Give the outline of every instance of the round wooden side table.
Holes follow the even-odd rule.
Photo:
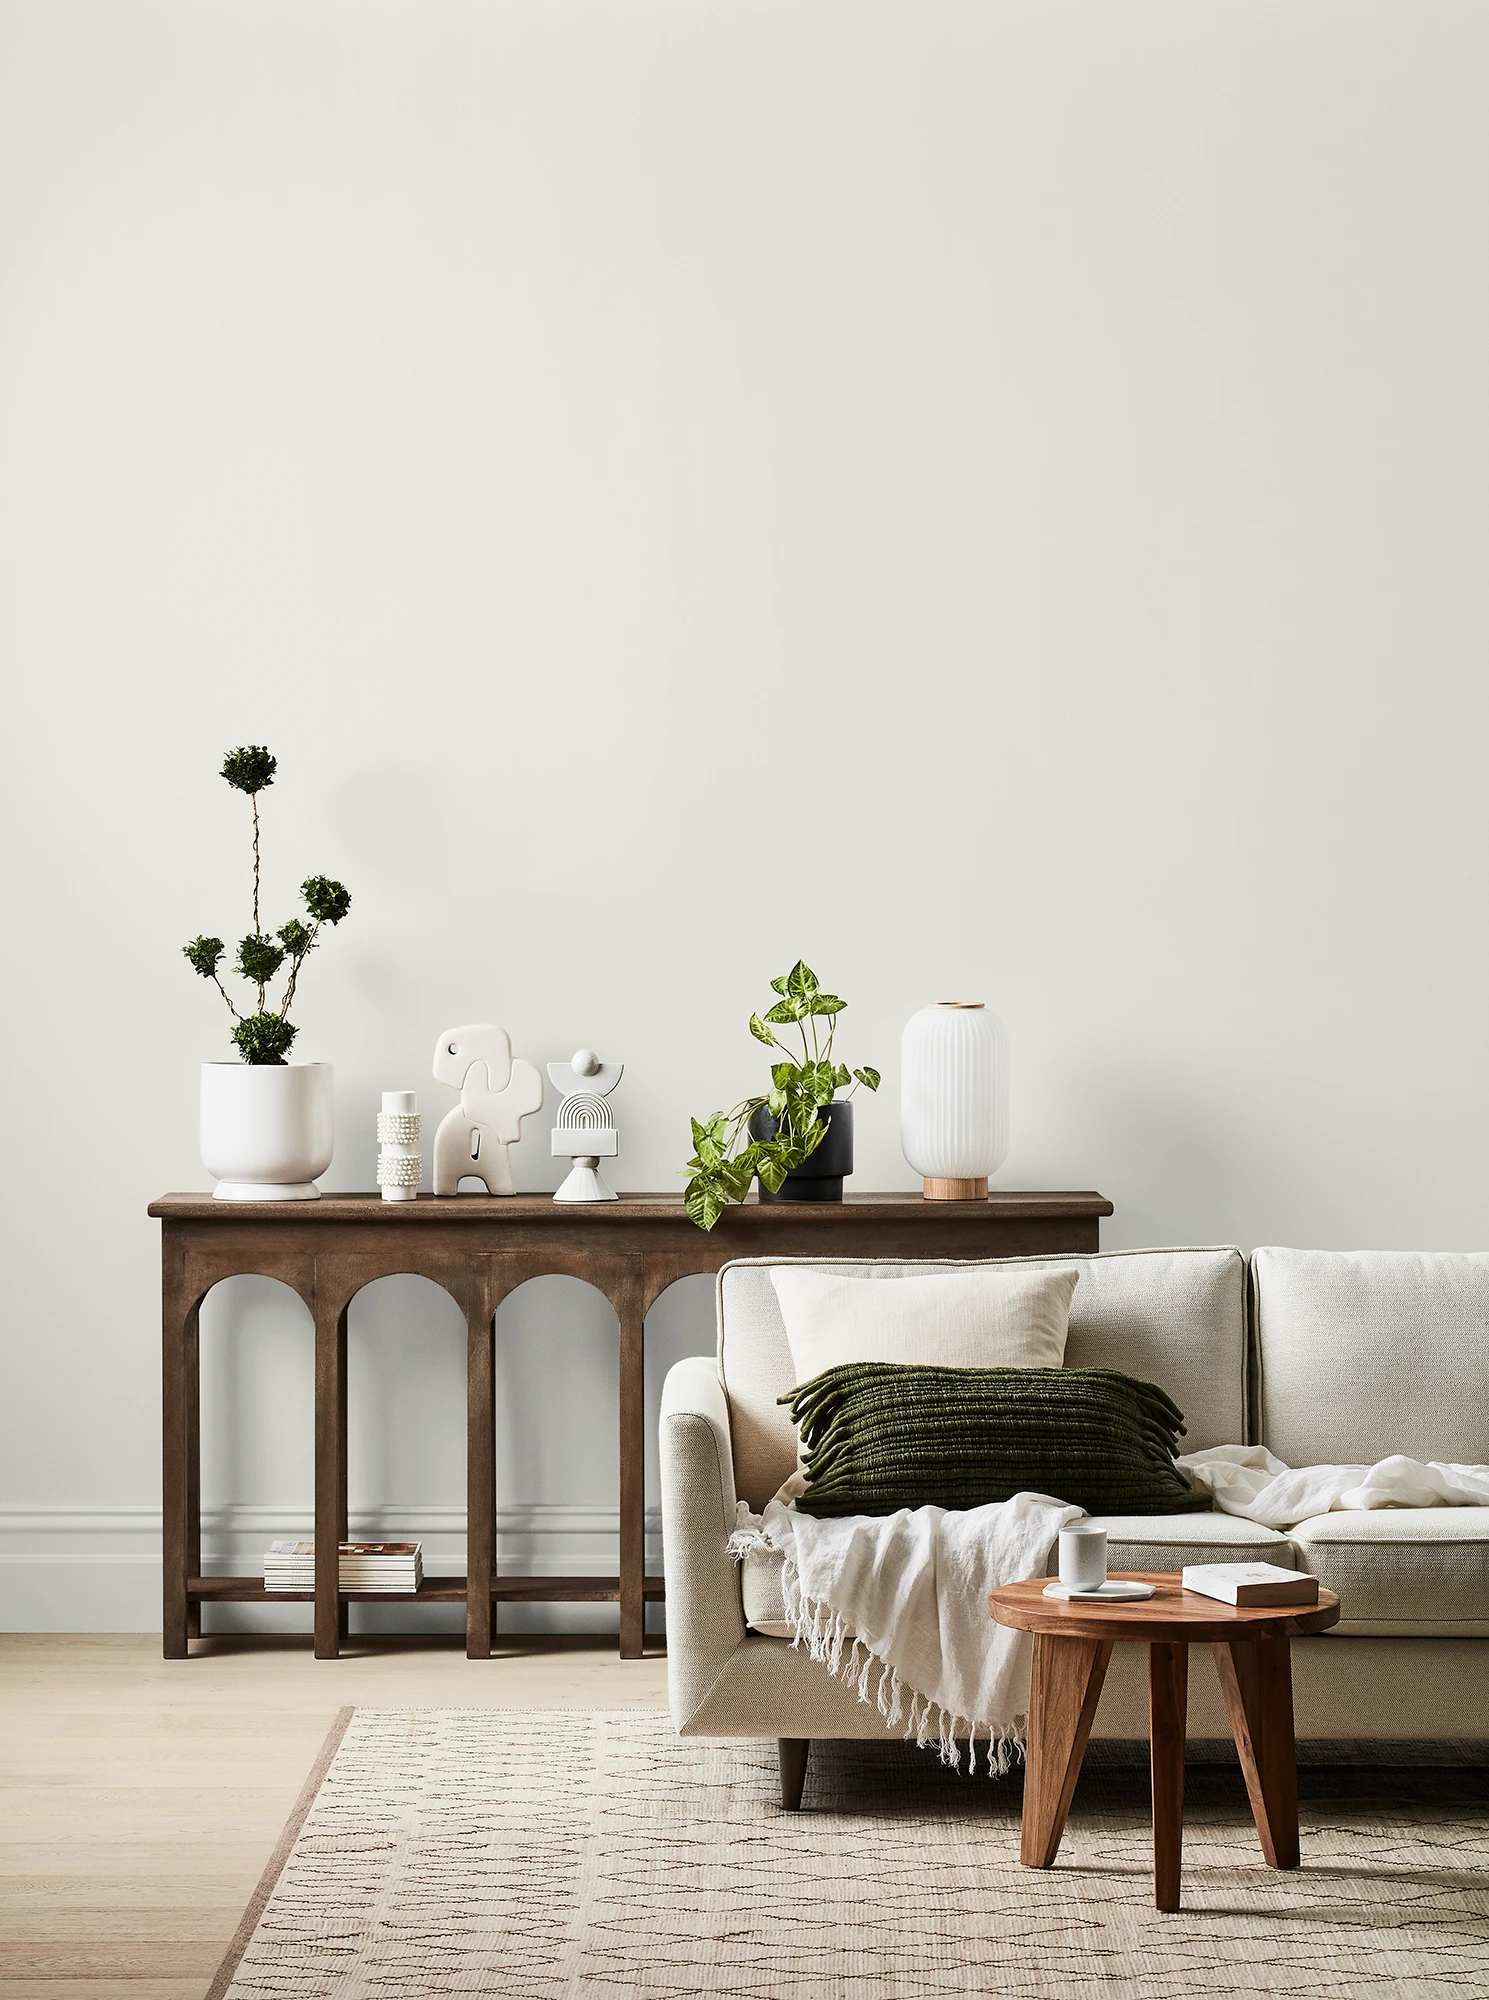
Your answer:
[[[1276,1869],[1299,1866],[1297,1787],[1289,1640],[1328,1629],[1339,1620],[1339,1598],[1321,1587],[1317,1606],[1235,1607],[1186,1590],[1174,1574],[1122,1573],[1122,1578],[1154,1585],[1153,1598],[1101,1605],[1045,1597],[1045,1576],[1001,1587],[989,1595],[990,1615],[999,1623],[1034,1633],[1034,1646],[1020,1861],[1044,1869],[1055,1860],[1113,1647],[1119,1641],[1147,1641],[1150,1649],[1150,1726],[1155,1904],[1162,1912],[1179,1909],[1189,1644],[1211,1643],[1265,1859]]]

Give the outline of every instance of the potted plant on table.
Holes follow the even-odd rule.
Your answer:
[[[350,908],[350,895],[343,885],[324,876],[309,876],[300,887],[308,923],[295,916],[270,935],[262,930],[260,911],[260,836],[258,795],[272,784],[278,762],[264,746],[247,745],[229,752],[220,771],[229,786],[251,798],[253,821],[252,929],[239,943],[230,970],[248,982],[254,997],[240,1009],[222,983],[223,939],[200,934],[181,949],[194,970],[217,987],[235,1024],[230,1035],[241,1060],[202,1064],[201,1143],[203,1162],[218,1181],[217,1198],[248,1200],[316,1198],[315,1177],[329,1165],[333,1149],[332,1064],[291,1062],[288,1057],[299,1028],[288,1019],[305,959],[316,946],[324,925],[337,926]],[[268,987],[286,966],[288,974],[277,1008],[269,998]]]
[[[791,971],[769,982],[778,999],[763,1017],[754,1013],[749,1022],[751,1034],[781,1057],[772,1065],[770,1089],[704,1121],[691,1120],[694,1149],[684,1201],[691,1221],[710,1231],[729,1202],[743,1202],[753,1180],[759,1180],[761,1201],[841,1200],[843,1180],[853,1168],[853,1094],[858,1085],[877,1091],[881,1073],[869,1067],[850,1070],[833,1058],[836,1021],[847,1002],[822,990],[814,972],[801,960]],[[801,1042],[800,1058],[775,1030],[794,1030]]]

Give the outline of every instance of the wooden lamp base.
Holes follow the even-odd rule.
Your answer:
[[[989,1181],[988,1177],[974,1178],[945,1178],[923,1177],[924,1199],[928,1201],[987,1200],[989,1193]]]

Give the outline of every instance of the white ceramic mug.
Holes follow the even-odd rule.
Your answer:
[[[1084,1524],[1077,1524],[1060,1531],[1058,1541],[1059,1581],[1070,1589],[1097,1590],[1107,1579],[1107,1540],[1105,1531]]]

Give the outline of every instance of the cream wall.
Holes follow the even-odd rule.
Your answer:
[[[336,1062],[340,1136],[327,1187],[369,1185],[377,1092],[412,1084],[431,1115],[450,1101],[427,1074],[435,1034],[453,1021],[494,1015],[537,1061],[587,1043],[623,1060],[621,1183],[674,1186],[688,1118],[740,1096],[761,1073],[744,1025],[768,978],[803,952],[848,999],[846,1049],[886,1072],[859,1125],[859,1186],[911,1186],[897,1143],[898,1030],[927,997],[984,996],[1010,1024],[1016,1098],[1006,1186],[1100,1186],[1118,1205],[1105,1241],[1484,1246],[1485,830],[1489,11],[1440,0],[1308,4],[643,0],[3,0],[0,13],[0,636],[5,664],[6,1216],[0,1584],[9,1625],[152,1625],[159,1437],[154,1192],[195,1185],[195,1064],[224,1052],[221,1009],[177,955],[186,936],[244,929],[245,806],[214,774],[229,745],[267,741],[282,764],[264,813],[271,909],[313,868],[350,884],[353,913],[304,978],[299,1053]],[[518,1298],[503,1317],[503,1543],[513,1561],[587,1569],[613,1547],[613,1346],[606,1309],[561,1283]],[[459,1549],[460,1327],[443,1296],[394,1280],[358,1310],[353,1483],[365,1520]],[[309,1523],[309,1328],[283,1294],[245,1281],[209,1307],[207,1476],[222,1555]],[[658,1309],[653,1368],[710,1338],[707,1287]],[[541,1120],[515,1156],[520,1186],[557,1184]]]

